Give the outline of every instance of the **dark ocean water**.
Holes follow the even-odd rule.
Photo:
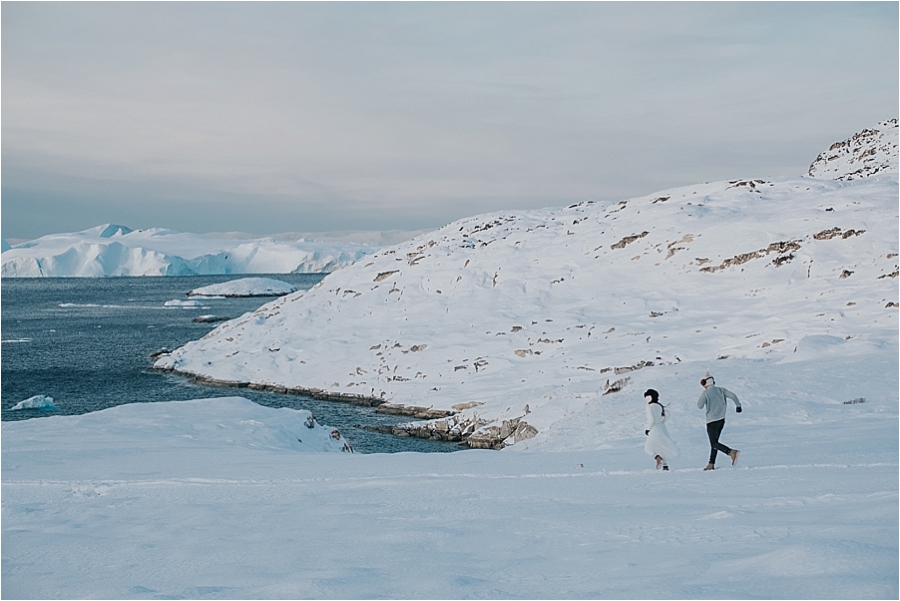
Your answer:
[[[320,423],[336,427],[358,452],[442,452],[460,450],[460,445],[409,438],[399,438],[362,429],[364,425],[399,424],[409,418],[377,414],[373,408],[245,389],[204,387],[177,376],[150,371],[153,361],[151,354],[163,348],[173,349],[210,332],[217,324],[193,323],[193,317],[210,314],[235,318],[273,299],[267,298],[206,300],[202,309],[163,306],[169,300],[187,300],[186,293],[192,289],[245,276],[221,276],[3,279],[1,283],[2,344],[0,348],[2,420],[16,420],[87,413],[126,403],[172,401],[240,395],[264,406],[312,410]],[[12,406],[37,394],[52,397],[58,409],[50,411],[31,409],[11,411]],[[310,289],[325,276],[318,274],[280,274],[269,276],[290,283],[299,289]]]

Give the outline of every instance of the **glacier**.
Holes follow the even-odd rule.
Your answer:
[[[323,242],[307,240],[282,241],[271,238],[247,239],[225,239],[158,228],[137,230],[114,224],[106,224],[75,233],[53,234],[10,247],[3,246],[1,277],[75,277],[154,276],[287,273],[326,273],[342,268],[375,251],[376,246],[343,242]]]

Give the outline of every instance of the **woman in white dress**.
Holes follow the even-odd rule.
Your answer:
[[[664,407],[659,401],[659,393],[653,389],[648,389],[644,394],[647,405],[647,424],[645,432],[647,439],[644,447],[646,452],[656,460],[656,469],[670,470],[666,461],[677,458],[679,453],[666,428],[665,423],[668,417]]]

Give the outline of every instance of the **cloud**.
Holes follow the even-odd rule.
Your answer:
[[[897,104],[897,5],[605,3],[497,4],[289,3],[7,3],[2,6],[4,236],[35,235],[12,231],[29,203],[44,193],[63,199],[66,186],[78,186],[97,208],[131,202],[148,203],[148,192],[178,196],[182,213],[207,210],[209,203],[254,203],[256,209],[277,212],[291,206],[335,230],[343,219],[359,220],[359,211],[421,220],[411,228],[435,226],[472,212],[562,204],[573,200],[622,198],[670,186],[745,175],[778,175],[801,172],[823,146],[894,114]]]

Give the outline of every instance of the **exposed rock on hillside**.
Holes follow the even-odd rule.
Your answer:
[[[865,129],[846,140],[834,143],[826,152],[821,153],[809,168],[808,175],[813,177],[847,181],[868,177],[884,171],[898,171],[898,120],[896,119],[880,122],[874,129]]]

